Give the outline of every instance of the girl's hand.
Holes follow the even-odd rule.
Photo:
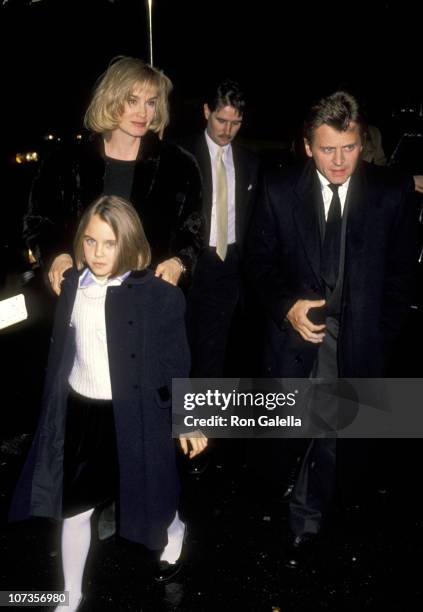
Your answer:
[[[178,284],[181,275],[185,268],[179,258],[174,257],[174,258],[169,259],[162,262],[156,267],[155,274],[156,277],[159,277],[175,286]]]
[[[206,447],[208,443],[208,439],[200,432],[193,432],[197,435],[193,438],[192,435],[186,434],[179,436],[179,440],[183,453],[191,459],[203,451]]]

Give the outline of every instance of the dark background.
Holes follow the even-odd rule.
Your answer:
[[[366,103],[371,120],[387,130],[393,113],[401,106],[422,103],[419,17],[411,2],[382,0],[346,2],[283,2],[279,0],[208,2],[204,0],[153,0],[153,31],[154,63],[173,80],[172,119],[169,134],[191,131],[201,125],[202,88],[215,77],[230,76],[241,81],[246,91],[249,103],[243,129],[244,137],[283,141],[290,138],[293,128],[312,99],[342,84],[348,84]],[[95,79],[105,70],[111,58],[119,54],[139,56],[148,60],[147,3],[143,0],[43,0],[31,4],[29,0],[2,0],[0,11],[3,47],[2,56],[3,121],[8,143],[24,144],[48,130],[63,131],[78,129]]]

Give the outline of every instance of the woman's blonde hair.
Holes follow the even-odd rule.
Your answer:
[[[117,242],[116,247],[117,251],[115,264],[110,276],[115,277],[132,270],[144,270],[151,262],[151,251],[139,217],[133,206],[127,201],[119,197],[106,195],[98,198],[84,213],[80,221],[74,240],[74,250],[75,264],[80,271],[86,264],[84,257],[83,244],[86,229],[92,217],[97,215],[108,224],[114,233]]]
[[[160,71],[137,58],[123,56],[119,56],[110,63],[108,68],[98,81],[92,98],[84,117],[84,124],[86,128],[96,133],[104,134],[118,127],[119,121],[124,109],[124,105],[130,98],[136,86],[139,85],[143,88],[154,88],[157,92],[157,103],[155,116],[150,126],[151,130],[161,135],[169,122],[169,113],[168,98],[172,88],[172,84],[169,78]]]

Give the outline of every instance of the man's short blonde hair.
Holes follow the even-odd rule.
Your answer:
[[[161,135],[169,122],[169,111],[168,98],[172,88],[172,84],[169,78],[160,71],[137,58],[121,56],[113,60],[106,71],[100,78],[97,84],[92,98],[85,115],[84,122],[85,127],[93,132],[103,134],[111,131],[118,127],[119,121],[124,109],[124,105],[130,98],[136,86],[155,89],[157,96],[157,104],[155,116],[150,126],[151,130]]]

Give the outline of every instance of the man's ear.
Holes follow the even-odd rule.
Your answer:
[[[205,103],[203,107],[203,110],[206,121],[207,120],[209,119],[211,112],[209,108],[208,104]]]
[[[307,156],[311,158],[313,155],[309,141],[305,138],[304,139],[304,145]]]

